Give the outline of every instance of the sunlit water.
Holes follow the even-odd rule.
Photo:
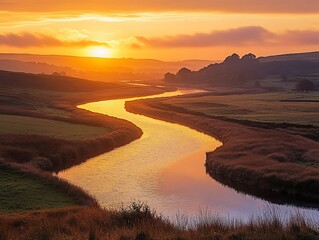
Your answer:
[[[81,108],[127,120],[135,124],[143,130],[143,137],[125,146],[91,159],[84,163],[59,173],[60,177],[82,188],[95,197],[103,207],[117,207],[121,204],[127,205],[134,201],[140,201],[144,202],[161,214],[174,220],[178,212],[190,216],[195,216],[202,210],[211,212],[223,216],[247,219],[252,215],[259,215],[265,208],[274,207],[284,216],[297,210],[293,207],[276,205],[257,198],[239,193],[232,189],[222,185],[206,174],[204,165],[206,152],[215,149],[222,144],[212,137],[178,124],[174,124],[127,112],[125,108],[125,102],[141,98],[131,98],[127,99],[112,100],[90,103],[79,106]],[[163,97],[197,92],[193,90],[186,90],[161,94],[142,98]],[[312,219],[319,219],[319,211],[306,209],[296,209]]]

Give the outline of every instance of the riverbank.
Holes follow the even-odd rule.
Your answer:
[[[149,99],[126,103],[126,107],[128,111],[167,121],[185,125],[215,137],[224,144],[215,151],[207,154],[206,164],[208,173],[222,183],[231,186],[237,190],[257,196],[276,203],[285,203],[318,208],[319,192],[318,154],[319,145],[316,139],[318,128],[310,126],[291,124],[261,123],[251,121],[231,119],[208,115],[202,112],[198,112],[170,104],[164,99]],[[198,94],[187,98],[197,100]],[[185,101],[186,96],[178,98],[181,102]]]
[[[97,89],[86,92],[87,86],[94,87],[94,83],[86,80],[68,79],[74,86],[79,80],[83,87],[73,91],[69,88],[62,92],[62,85],[56,90],[39,89],[38,82],[42,78],[41,87],[48,80],[53,81],[55,77],[49,76],[36,76],[35,80],[28,79],[26,88],[16,86],[10,81],[10,85],[0,82],[0,99],[1,103],[0,110],[1,119],[0,126],[0,157],[3,162],[26,166],[44,171],[59,171],[80,163],[90,158],[114,149],[141,137],[142,131],[135,125],[127,121],[87,111],[76,107],[81,103],[86,102],[135,96],[149,95],[161,93],[168,89],[153,87],[132,86],[125,84],[107,84],[101,87],[101,83],[96,83]],[[11,77],[21,78],[20,73],[10,73]]]
[[[87,111],[76,107],[79,103],[125,97],[148,95],[161,93],[169,89],[147,86],[133,86],[126,84],[99,83],[67,77],[6,72],[0,71],[1,78],[0,83],[0,167],[14,169],[16,179],[27,177],[31,181],[38,179],[54,189],[64,192],[68,195],[73,195],[75,204],[91,206],[99,206],[93,198],[80,189],[52,175],[54,173],[81,163],[90,158],[117,148],[141,137],[142,131],[135,125],[127,121]],[[28,210],[36,209],[51,204],[47,202]],[[3,196],[3,200],[7,201],[8,197],[15,198],[8,191],[8,196]],[[29,196],[32,200],[33,193],[30,189]],[[61,207],[68,206],[68,204],[55,205]],[[10,211],[14,211],[14,207],[10,207]],[[21,210],[19,205],[16,210]],[[10,178],[7,183],[10,184]],[[16,172],[20,171],[20,175]]]

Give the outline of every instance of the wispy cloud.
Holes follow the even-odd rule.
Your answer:
[[[281,37],[283,41],[287,41],[287,43],[299,44],[308,45],[319,45],[319,30],[316,31],[312,30],[289,30],[280,36],[279,34],[279,38]]]
[[[15,34],[17,33],[8,33],[0,34],[0,45],[4,45],[8,46],[24,48],[27,47],[44,47],[51,46],[49,47],[74,46],[80,47],[95,46],[108,46],[108,43],[102,42],[87,39],[71,40],[62,40],[52,36],[43,34],[35,34],[24,32],[26,33]]]
[[[162,48],[171,48],[194,47],[203,47],[226,46],[250,46],[263,44],[266,45],[276,44],[307,45],[319,45],[319,30],[315,31],[301,30],[297,31],[291,30],[281,33],[272,32],[262,27],[256,26],[245,27],[225,30],[221,31],[214,31],[207,33],[198,33],[190,35],[180,35],[148,38],[139,36],[135,38],[136,41],[132,47],[133,48],[144,46]]]

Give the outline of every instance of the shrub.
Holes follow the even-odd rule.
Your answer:
[[[304,80],[300,80],[296,83],[295,87],[296,91],[307,92],[311,91],[315,91],[316,89],[315,84],[311,81],[307,79],[302,79]]]
[[[150,220],[158,217],[155,211],[150,209],[150,207],[144,203],[140,202],[133,202],[132,204],[127,207],[122,206],[119,212],[118,218],[118,222],[121,224],[125,224],[131,226],[143,220]]]

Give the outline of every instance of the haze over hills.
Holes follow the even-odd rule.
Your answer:
[[[68,75],[76,76],[79,72],[71,68],[67,67],[59,66],[42,62],[31,62],[16,60],[0,59],[0,70],[18,72],[25,72],[38,74],[41,73],[50,74],[55,73],[59,73],[64,76],[67,72]]]
[[[113,58],[100,58],[82,57],[70,56],[48,55],[20,54],[6,53],[0,53],[0,70],[20,72],[52,74],[65,75],[82,78],[100,81],[123,81],[148,80],[161,79],[166,72],[176,72],[180,69],[185,68],[189,69],[193,71],[198,71],[206,66],[223,61],[199,60],[188,60],[173,62],[168,62],[152,59]],[[258,58],[259,62],[264,63],[283,61],[319,61],[319,52],[310,52],[308,53],[296,53],[262,57]]]
[[[67,92],[73,92],[96,91],[106,89],[114,86],[119,87],[124,84],[114,84],[101,82],[91,81],[83,79],[66,76],[51,75],[37,74],[26,73],[20,72],[14,72],[4,71],[0,70],[0,87],[22,88],[31,89],[45,90]]]
[[[195,70],[214,62],[209,60],[189,60],[174,62],[168,62],[150,59],[115,58],[96,58],[69,56],[47,55],[0,53],[0,70],[17,71],[36,73],[42,73],[51,74],[54,72],[63,72],[67,75],[101,81],[128,80],[150,80],[162,78],[163,74],[168,71],[172,71],[173,72],[185,66]]]

